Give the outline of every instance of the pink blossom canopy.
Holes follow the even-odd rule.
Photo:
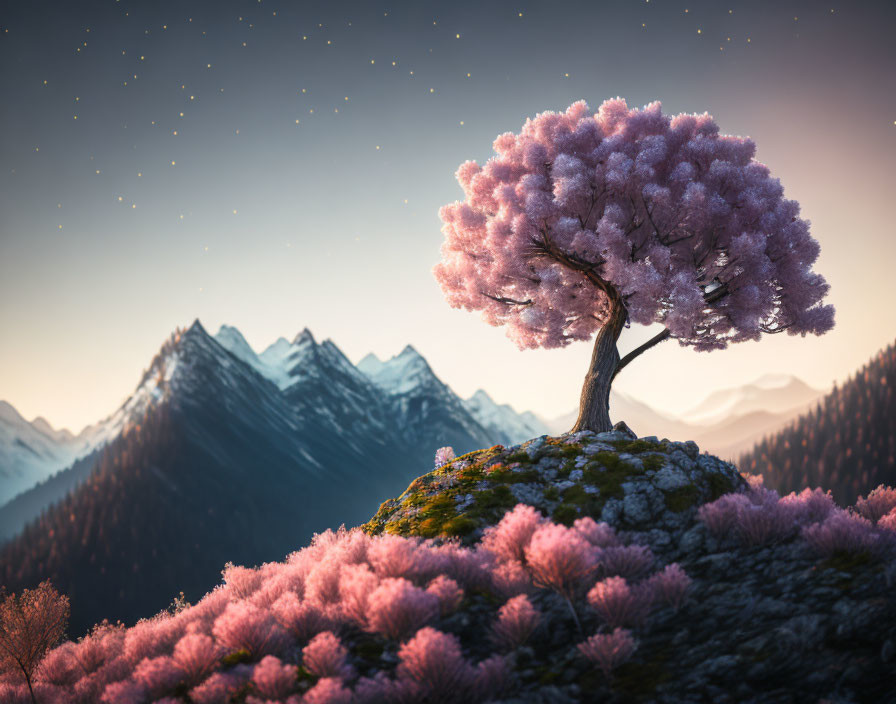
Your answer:
[[[621,97],[603,102],[596,114],[581,100],[562,113],[546,112],[526,121],[520,134],[504,133],[492,143],[496,154],[483,166],[468,160],[456,171],[466,199],[440,208],[445,238],[434,273],[452,307],[479,310],[490,325],[507,325],[508,335],[522,348],[565,346],[574,340],[586,340],[609,321],[613,306],[623,305],[630,323],[662,323],[681,344],[705,350],[725,347],[728,343],[758,339],[762,333],[821,334],[833,327],[833,307],[821,303],[830,286],[811,268],[820,250],[794,200],[784,199],[781,183],[755,159],[752,139],[722,134],[710,114],[665,116],[658,100],[641,109],[629,109]]]

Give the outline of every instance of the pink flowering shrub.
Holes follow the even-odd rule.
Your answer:
[[[859,497],[856,503],[855,508],[858,513],[865,518],[875,523],[896,508],[896,488],[880,485],[869,493],[866,497]]]
[[[215,672],[209,678],[189,692],[190,700],[198,704],[219,704],[227,701],[250,681],[252,674],[252,668],[246,665],[239,665],[225,672]],[[117,699],[113,697],[111,702],[127,702],[127,699]]]
[[[601,549],[599,555],[599,567],[600,573],[606,576],[620,576],[630,579],[636,579],[650,571],[654,563],[654,556],[649,547],[638,545],[629,545],[627,546],[611,546]]]
[[[172,692],[184,678],[184,673],[169,655],[143,659],[134,670],[133,680],[137,683],[151,700],[159,698]]]
[[[218,642],[231,651],[245,650],[254,658],[259,659],[265,655],[279,653],[286,644],[286,640],[284,632],[271,615],[258,609],[245,601],[231,603],[224,612],[215,622],[213,632]]]
[[[302,704],[351,704],[352,700],[352,694],[351,690],[345,687],[339,679],[327,677],[320,680],[307,692],[301,700]]]
[[[399,678],[411,681],[426,692],[441,693],[457,692],[467,689],[472,683],[474,676],[473,669],[462,655],[460,644],[455,636],[443,633],[431,628],[423,628],[399,649],[400,664],[397,671]]]
[[[800,525],[822,522],[833,512],[836,507],[830,491],[824,492],[819,488],[813,489],[805,488],[798,494],[793,492],[780,499],[780,503],[790,510],[795,521]]]
[[[671,606],[676,610],[680,609],[685,600],[692,581],[677,563],[673,563],[666,566],[663,570],[652,575],[649,580],[649,584],[655,599],[660,600]]]
[[[255,692],[267,700],[285,699],[294,689],[296,684],[297,666],[283,663],[276,656],[267,655],[253,668],[252,681]]]
[[[539,624],[542,615],[532,604],[526,595],[520,595],[510,599],[499,609],[497,621],[492,627],[492,638],[498,646],[508,649],[513,649],[524,644]]]
[[[656,571],[656,559],[645,545],[625,545],[610,526],[584,517],[569,527],[553,523],[528,506],[518,506],[486,533],[481,544],[474,547],[390,535],[371,537],[359,531],[327,531],[284,561],[255,568],[227,567],[224,582],[195,604],[141,621],[129,628],[102,624],[82,639],[52,649],[38,668],[34,685],[41,704],[164,703],[186,696],[195,704],[216,704],[238,695],[249,704],[444,702],[473,703],[512,693],[514,686],[507,660],[488,651],[473,661],[463,648],[490,642],[494,651],[509,651],[534,642],[537,629],[578,628],[598,622],[612,631],[591,636],[578,649],[606,674],[630,657],[636,643],[625,628],[644,627],[654,602],[680,609],[686,600],[691,580],[676,563]],[[784,528],[750,528],[750,519],[773,511],[792,534],[797,525],[808,544],[823,556],[843,550],[881,552],[896,525],[896,509],[878,519],[877,527],[858,514],[831,507],[829,494],[807,491],[781,498],[759,486],[742,494],[729,494],[701,509],[706,526],[721,526],[747,542],[785,534]],[[356,649],[370,644],[399,655],[396,668],[369,672],[369,656]],[[470,614],[488,637],[463,645],[455,633]],[[0,701],[16,702],[28,694],[8,675],[0,672]],[[477,608],[460,618],[451,615],[468,601]]]
[[[367,612],[369,597],[379,584],[379,579],[366,564],[354,564],[343,567],[339,579],[339,592],[341,596],[341,609],[344,614],[361,625],[366,625]]]
[[[454,579],[441,575],[430,582],[426,589],[426,592],[436,597],[438,601],[441,615],[445,616],[454,612],[460,605],[465,594]]]
[[[183,674],[183,680],[190,684],[197,684],[207,677],[218,665],[220,659],[224,654],[224,649],[208,635],[195,633],[186,635],[175,645],[173,653],[173,661]]]
[[[427,581],[437,575],[442,561],[441,556],[428,546],[422,544],[419,539],[409,538],[386,534],[371,544],[368,551],[368,560],[374,572],[380,577],[399,577],[420,584]]]
[[[323,632],[314,637],[308,645],[302,650],[302,663],[309,672],[319,677],[333,677],[341,679],[348,679],[351,675],[351,668],[347,663],[348,651],[334,634],[330,632]]]
[[[543,523],[544,519],[536,509],[526,504],[518,504],[515,508],[505,514],[499,523],[486,529],[481,543],[483,548],[493,553],[501,560],[516,560],[523,563],[526,559],[526,551],[537,528]]]
[[[811,549],[821,556],[830,557],[838,553],[856,554],[866,552],[873,553],[881,536],[875,532],[871,520],[838,508],[823,522],[804,526],[801,534]]]
[[[896,509],[894,509],[878,520],[877,525],[879,528],[891,531],[896,531]]]
[[[829,492],[808,489],[780,498],[776,492],[758,485],[744,493],[726,494],[715,501],[704,505],[698,510],[698,517],[717,538],[732,534],[744,545],[751,546],[790,538],[799,533],[813,551],[822,556],[829,557],[836,553],[866,553],[879,557],[890,551],[896,551],[896,541],[883,531],[889,522],[875,528],[874,521],[883,521],[884,511],[896,494],[896,490],[881,486],[857,502],[856,509],[862,516],[836,507]]]
[[[491,572],[494,567],[494,559],[492,554],[484,550],[473,550],[465,549],[455,543],[450,542],[431,549],[440,568],[444,575],[456,581],[461,588],[466,590],[487,589],[491,583]]]
[[[536,585],[551,589],[570,599],[595,571],[597,566],[597,549],[574,529],[558,524],[545,522],[536,529],[525,551],[526,561]]]
[[[406,637],[432,620],[439,614],[440,606],[438,597],[415,586],[404,578],[386,578],[370,596],[368,603],[367,622],[371,630],[394,639],[400,639]]]
[[[726,494],[715,501],[701,506],[698,512],[698,517],[715,537],[721,538],[732,533],[743,545],[756,546],[787,538],[795,534],[798,527],[796,517],[801,499],[788,502],[780,502],[777,492],[758,485],[746,492]]]
[[[407,694],[413,693],[409,701],[423,701],[435,704],[450,704],[454,702],[482,702],[501,691],[509,679],[506,663],[499,657],[492,657],[474,667],[464,658],[457,637],[428,627],[422,629],[399,649],[399,664],[396,671],[401,690]]]
[[[624,626],[642,626],[645,622],[651,608],[653,599],[653,594],[649,584],[631,586],[623,577],[610,577],[597,583],[588,593],[587,598],[588,602],[595,610],[606,624],[612,628]]]
[[[263,576],[260,571],[228,563],[222,573],[225,587],[231,591],[234,596],[240,599],[244,599],[248,598],[258,589],[262,582]]]
[[[522,594],[532,594],[536,589],[530,574],[520,563],[514,560],[502,563],[496,566],[492,573],[492,588],[499,594],[507,598]]]
[[[697,516],[706,526],[712,535],[720,539],[726,536],[732,529],[738,517],[738,511],[740,507],[749,504],[749,498],[743,493],[730,493],[724,495],[712,502],[702,505],[698,510]]]
[[[319,607],[311,603],[300,600],[296,593],[286,592],[274,603],[271,613],[276,622],[296,640],[300,643],[305,643],[318,633],[326,629],[329,624],[329,620]]]
[[[793,534],[797,527],[791,511],[785,506],[775,501],[746,504],[738,508],[736,523],[737,533],[742,543],[754,546],[763,545],[773,541],[786,538]]]
[[[580,652],[591,662],[602,670],[605,676],[609,678],[612,670],[628,661],[637,648],[636,643],[630,632],[616,627],[610,634],[596,634],[577,646]]]
[[[618,546],[620,543],[614,529],[608,524],[604,522],[599,523],[590,517],[582,517],[574,521],[573,528],[594,546],[602,548]]]

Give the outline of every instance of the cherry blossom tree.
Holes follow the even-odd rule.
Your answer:
[[[471,160],[461,164],[456,175],[466,199],[440,208],[445,240],[434,273],[451,307],[481,311],[488,324],[503,325],[520,348],[557,348],[596,335],[591,363],[584,382],[575,430],[609,431],[608,399],[612,379],[636,357],[669,337],[698,350],[722,349],[731,343],[759,339],[763,333],[822,334],[833,326],[833,307],[821,303],[830,286],[812,268],[820,249],[795,201],[784,198],[782,186],[765,165],[753,159],[756,147],[752,139],[722,134],[710,114],[665,116],[658,101],[639,109],[629,109],[622,98],[605,101],[595,114],[580,100],[561,113],[545,112],[527,120],[519,134],[508,132],[494,140],[495,155],[482,166]],[[620,359],[616,347],[623,328],[630,324],[661,324],[664,330]]]

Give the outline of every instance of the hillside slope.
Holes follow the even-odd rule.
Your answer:
[[[896,484],[896,353],[896,347],[890,345],[841,385],[834,388],[815,408],[776,434],[765,438],[751,450],[740,457],[737,465],[746,471],[762,474],[767,485],[784,492],[798,490],[806,486],[822,486],[830,489],[838,502],[850,503],[880,484]]]
[[[846,512],[819,491],[781,498],[693,445],[636,438],[621,426],[610,433],[544,437],[511,448],[496,447],[467,454],[414,481],[400,498],[386,502],[363,530],[326,532],[284,561],[255,568],[227,567],[222,584],[193,605],[182,605],[128,629],[102,627],[78,643],[66,643],[51,653],[38,673],[35,693],[47,704],[107,702],[343,704],[572,704],[588,702],[679,704],[683,702],[893,702],[892,660],[896,654],[896,602],[889,596],[896,574],[896,491],[882,492]],[[0,699],[13,702],[28,695],[13,671],[0,675]]]

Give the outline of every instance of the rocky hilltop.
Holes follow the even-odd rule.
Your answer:
[[[443,539],[455,537],[467,544],[476,543],[513,505],[525,503],[559,524],[571,525],[586,516],[609,524],[626,544],[648,546],[659,568],[676,562],[692,580],[686,604],[677,613],[668,608],[650,616],[635,656],[617,672],[612,686],[606,689],[589,678],[572,644],[577,638],[572,621],[557,629],[558,618],[537,646],[517,653],[529,659],[527,695],[511,701],[806,702],[896,702],[896,683],[888,673],[896,666],[896,568],[892,536],[882,531],[874,549],[811,545],[801,537],[806,518],[787,518],[785,506],[814,505],[819,515],[838,510],[822,491],[789,496],[782,503],[753,476],[753,488],[735,466],[700,451],[695,443],[637,437],[622,423],[609,433],[584,432],[558,437],[541,437],[511,448],[496,447],[466,454],[415,480],[400,497],[385,502],[363,529],[373,535],[382,533]],[[750,496],[757,526],[752,534],[733,517],[721,531],[710,530],[699,509],[727,494]],[[860,511],[847,514],[860,520]]]
[[[541,437],[513,447],[498,446],[462,455],[414,481],[400,497],[387,501],[361,530],[328,531],[285,560],[251,568],[228,565],[223,582],[194,605],[182,604],[129,628],[104,625],[80,641],[55,648],[40,669],[35,689],[41,701],[68,704],[103,702],[346,704],[499,704],[754,702],[896,702],[892,673],[896,657],[896,490],[880,488],[847,509],[836,506],[829,495],[817,489],[783,497],[690,443],[637,437],[621,424],[610,433]],[[27,701],[24,687],[12,671],[0,676],[1,701]]]
[[[734,466],[700,451],[694,442],[677,443],[652,437],[638,438],[622,423],[611,432],[596,435],[587,431],[558,437],[543,436],[509,449],[499,446],[468,453],[415,480],[400,497],[385,502],[364,529],[373,535],[382,532],[431,538],[460,538],[467,543],[478,541],[487,527],[496,524],[506,511],[521,503],[532,506],[556,522],[570,526],[578,518],[588,516],[624,530],[639,532],[655,548],[668,549],[697,540],[694,530],[686,538],[683,533],[694,524],[697,507],[726,493],[747,487],[746,482]]]

